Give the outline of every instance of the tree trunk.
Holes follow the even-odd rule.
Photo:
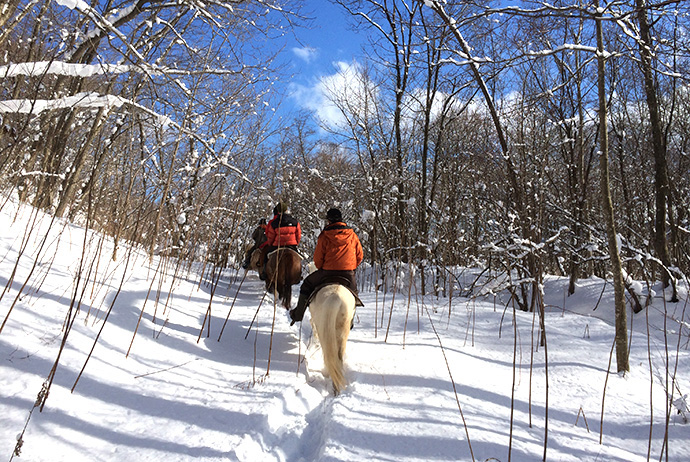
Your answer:
[[[599,7],[599,0],[595,0],[596,19],[598,77],[599,124],[600,136],[600,169],[602,204],[602,211],[606,225],[611,266],[615,296],[615,337],[617,368],[618,372],[629,372],[627,332],[627,321],[623,278],[614,218],[614,212],[610,190],[608,162],[608,136],[605,76],[605,70],[606,58],[604,52],[603,40],[602,19]]]
[[[655,224],[653,240],[656,253],[662,263],[661,274],[664,287],[668,287],[672,278],[668,270],[671,264],[667,243],[666,232],[667,198],[669,194],[669,183],[667,170],[666,145],[663,134],[661,117],[652,65],[652,39],[647,16],[646,0],[636,0],[640,35],[639,47],[641,58],[640,64],[644,77],[645,90],[651,126],[655,172]],[[674,282],[672,298],[674,302],[678,301],[675,284]]]

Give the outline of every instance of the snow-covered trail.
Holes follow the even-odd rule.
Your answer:
[[[52,261],[41,261],[0,336],[0,446],[8,460],[29,416],[19,460],[44,461],[290,461],[352,461],[507,460],[512,437],[511,461],[541,460],[546,435],[549,461],[646,461],[652,421],[651,459],[658,459],[664,435],[665,394],[661,377],[665,349],[658,308],[649,311],[654,343],[646,345],[644,318],[637,317],[631,344],[631,373],[624,377],[606,373],[614,330],[605,313],[611,306],[609,293],[593,314],[603,284],[597,279],[585,280],[563,310],[563,281],[548,282],[547,348],[537,345],[534,314],[506,311],[501,303],[455,298],[448,317],[448,299],[428,297],[409,301],[398,293],[391,312],[392,297],[365,290],[360,293],[366,306],[358,309],[345,360],[351,385],[337,397],[332,395],[330,381],[321,374],[320,350],[311,340],[309,322],[290,327],[282,307],[274,312],[272,296],[264,297],[263,282],[250,272],[238,293],[240,275],[226,269],[211,302],[210,330],[206,318],[211,290],[207,278],[200,281],[198,269],[172,278],[173,268],[167,268],[165,279],[154,279],[157,262],[138,254],[129,261],[129,272],[119,290],[126,257],[121,251],[117,263],[103,257],[97,279],[105,284],[87,290],[61,359],[43,412],[30,410],[58,354],[79,261],[83,230],[71,226],[63,233],[60,248],[46,250]],[[0,281],[4,286],[13,270],[23,230],[0,229]],[[669,460],[679,462],[690,459],[690,427],[674,416],[669,427]],[[34,250],[21,259],[16,274],[0,304],[3,320],[32,266]],[[689,390],[690,353],[683,347],[679,352],[677,387],[683,393]],[[672,367],[675,363],[674,344],[684,333],[667,318]],[[602,445],[599,440],[603,390],[606,383]],[[72,389],[92,347],[94,351],[72,393]],[[103,328],[104,314],[112,304],[113,310]],[[653,373],[646,351],[653,351]]]

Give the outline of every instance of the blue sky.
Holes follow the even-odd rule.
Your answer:
[[[310,29],[303,28],[297,29],[297,34],[303,45],[294,42],[290,50],[297,61],[296,65],[302,66],[302,74],[306,77],[331,74],[334,70],[334,62],[340,61],[349,62],[360,55],[360,45],[364,40],[362,35],[351,30],[352,18],[340,7],[327,0],[306,0],[305,13],[313,12],[314,19]]]
[[[304,12],[314,18],[309,28],[300,28],[296,31],[297,41],[291,38],[285,51],[293,76],[287,84],[290,96],[284,104],[288,110],[308,109],[318,113],[323,118],[329,117],[322,92],[324,80],[333,83],[334,76],[339,73],[347,73],[361,55],[361,44],[365,42],[364,36],[353,31],[351,27],[352,19],[342,8],[326,0],[306,0]]]

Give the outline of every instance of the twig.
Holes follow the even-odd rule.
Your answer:
[[[24,426],[20,434],[18,435],[16,444],[12,455],[9,460],[11,462],[15,456],[20,457],[22,447],[24,443],[23,438],[34,410],[38,407],[42,405],[48,392],[48,386],[47,384],[48,380],[46,379],[42,385],[41,389],[38,394],[34,404],[31,410],[28,415]]]
[[[136,379],[152,375],[163,372],[169,371],[177,368],[182,367],[194,361],[201,359],[202,358],[195,358],[193,359],[188,361],[181,364],[180,364],[163,369],[158,370],[143,374],[135,376],[133,377]]]
[[[610,374],[611,365],[612,361],[613,353],[615,345],[615,337],[610,350],[609,362],[606,373],[606,376],[604,385],[604,389],[602,395],[601,411],[600,426],[600,434],[599,443],[601,446],[603,439],[603,430],[604,414],[606,391],[607,385]]]
[[[146,304],[148,300],[155,282],[160,273],[159,273],[163,260],[162,258],[159,258],[159,262],[153,277],[141,309],[134,332],[127,352],[125,357],[128,357],[131,351],[132,346],[137,333],[140,326],[141,319],[142,319]]]
[[[252,320],[245,336],[245,340],[247,339],[253,325],[261,308],[263,302],[268,292],[264,290],[264,293],[260,301],[254,316]]]
[[[22,294],[38,265],[40,257],[43,251],[43,249],[48,239],[49,233],[55,221],[55,216],[53,216],[44,236],[40,244],[32,267],[25,281],[19,290],[6,315],[0,327],[0,332],[1,334],[13,309],[21,298]],[[19,258],[18,256],[17,264],[18,266]],[[10,280],[15,275],[13,274]]]
[[[230,308],[225,321],[221,329],[219,335],[218,340],[219,342],[221,338],[226,325],[228,321],[233,308],[239,293],[248,273],[248,269],[247,271],[246,269],[242,279],[241,280],[234,297]]]
[[[604,283],[599,298],[593,309],[593,311],[596,311],[601,301],[604,294],[605,289],[606,287],[607,281],[604,277],[603,282]]]
[[[298,377],[301,364],[301,351],[302,339],[301,335],[302,329],[302,324],[300,321],[299,325],[298,344],[298,348],[297,369],[296,374]]]
[[[513,442],[513,434],[515,419],[514,420],[515,406],[516,374],[517,370],[517,352],[518,336],[517,321],[515,305],[515,297],[511,295],[512,307],[512,321],[514,334],[512,375],[511,394],[510,422],[509,429],[508,458],[508,462],[511,461]],[[531,426],[531,382],[530,384],[530,403],[529,408],[530,424]]]
[[[121,292],[127,275],[127,271],[129,268],[129,261],[133,252],[132,250],[129,251],[127,259],[120,284],[115,294],[98,333],[83,365],[70,391],[73,392],[77,385],[89,361],[98,342],[118,297]]]
[[[386,334],[384,339],[384,343],[386,343],[388,338],[392,317],[392,313],[395,302],[396,295],[397,291],[396,288],[398,281],[399,274],[401,263],[399,262],[397,267],[393,290],[393,294],[389,313],[388,326],[387,324]]]
[[[579,419],[580,414],[582,414],[585,425],[588,432],[589,433],[590,431],[586,417],[585,413],[581,405],[580,408],[578,412],[578,415],[576,419],[575,425],[577,426]]]
[[[268,355],[267,368],[265,376],[268,377],[270,370],[271,359],[272,353],[272,346],[273,342],[274,332],[276,317],[277,307],[276,298],[274,298],[273,308],[274,308],[271,330],[269,344],[269,350]]]
[[[449,363],[440,337],[436,329],[430,314],[428,308],[425,308],[426,313],[433,331],[437,339],[442,352],[454,393],[457,406],[463,423],[470,452],[471,457],[473,462],[475,461],[475,459],[469,435],[469,431],[467,425],[461,406],[455,382],[453,378]]]

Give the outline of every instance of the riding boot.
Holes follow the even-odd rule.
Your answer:
[[[308,296],[300,293],[297,305],[294,309],[290,311],[290,318],[292,319],[291,326],[296,322],[300,322],[303,320],[304,314],[307,308]]]

